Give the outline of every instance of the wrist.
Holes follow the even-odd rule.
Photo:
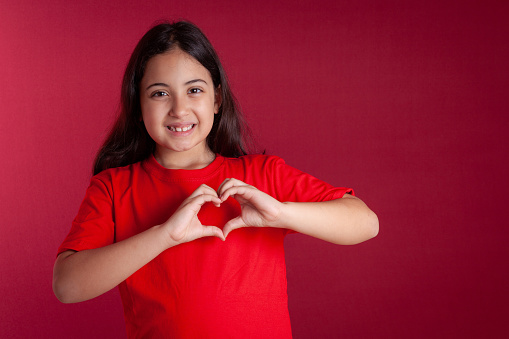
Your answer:
[[[296,203],[292,202],[283,202],[281,203],[281,207],[280,214],[278,220],[278,225],[273,227],[276,227],[283,228],[291,230],[296,231],[293,227],[294,227],[294,223],[292,221],[292,217],[294,213],[295,212],[292,212],[294,208]]]
[[[179,244],[170,233],[167,227],[165,227],[165,224],[160,224],[162,225],[157,225],[151,228],[154,230],[155,235],[159,242],[159,246],[161,247],[163,251]]]

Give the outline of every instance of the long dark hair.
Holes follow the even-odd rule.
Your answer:
[[[141,119],[140,93],[139,86],[149,59],[177,47],[190,55],[203,65],[210,73],[215,88],[221,91],[221,104],[218,113],[214,115],[214,122],[210,133],[207,138],[208,145],[211,150],[226,157],[237,157],[247,154],[247,148],[250,144],[250,134],[234,96],[230,88],[226,74],[215,51],[207,38],[198,27],[188,22],[181,22],[159,24],[150,29],[139,41],[132,54],[124,74],[121,93],[120,113],[106,140],[96,156],[93,171],[94,175],[105,169],[129,165],[147,158],[155,149],[155,143],[149,135]]]

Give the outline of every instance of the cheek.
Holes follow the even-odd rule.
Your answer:
[[[161,123],[158,123],[157,115],[152,112],[148,112],[142,108],[142,113],[140,117],[141,120],[149,134],[152,134],[152,131],[156,129],[160,124]]]
[[[207,115],[211,115],[213,116],[218,110],[218,106],[215,101],[213,97],[211,98],[202,104],[202,112],[206,113]]]
[[[141,103],[140,107],[141,109],[141,119],[146,122],[149,123],[154,123],[164,115],[162,112],[160,105],[157,105],[153,103]]]

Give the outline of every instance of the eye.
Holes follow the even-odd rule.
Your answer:
[[[152,96],[150,97],[157,97],[168,96],[168,94],[166,92],[162,91],[156,91],[150,95]]]
[[[192,88],[188,90],[188,93],[191,94],[197,94],[203,92],[203,90],[199,88]]]

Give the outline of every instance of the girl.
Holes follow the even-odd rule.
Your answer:
[[[260,155],[246,155],[245,127],[220,62],[209,41],[197,27],[187,22],[161,24],[148,31],[135,48],[124,75],[121,97],[122,107],[121,114],[95,161],[93,178],[69,234],[59,249],[54,269],[53,286],[57,298],[64,303],[79,302],[93,298],[119,285],[129,338],[230,338],[251,337],[290,338],[291,332],[287,301],[283,240],[287,233],[298,232],[339,244],[355,244],[374,237],[378,231],[378,218],[350,189],[333,187],[309,175],[288,166],[279,157]]]

